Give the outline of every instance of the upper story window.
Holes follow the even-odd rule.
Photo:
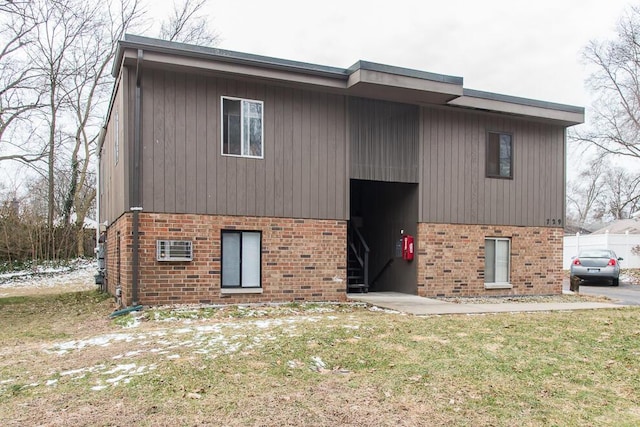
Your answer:
[[[258,158],[263,158],[263,101],[258,101],[227,97],[222,97],[222,154],[227,155]]]
[[[513,154],[512,135],[507,133],[493,132],[487,132],[486,157],[486,176],[494,178],[513,178]]]

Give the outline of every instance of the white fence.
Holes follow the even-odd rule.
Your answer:
[[[625,258],[620,263],[621,268],[631,268],[636,269],[640,268],[640,256],[633,254],[631,250],[635,246],[640,245],[640,234],[597,234],[581,235],[578,233],[574,236],[564,236],[563,268],[568,270],[570,268],[571,258],[577,255],[579,250],[593,248],[600,248],[613,250],[618,257]]]

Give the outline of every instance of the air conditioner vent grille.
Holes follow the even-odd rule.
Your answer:
[[[192,248],[192,241],[170,240],[157,240],[157,261],[192,261],[193,257]]]

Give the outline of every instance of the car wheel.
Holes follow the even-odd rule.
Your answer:
[[[615,286],[619,286],[619,278],[616,278],[612,279],[612,285]]]

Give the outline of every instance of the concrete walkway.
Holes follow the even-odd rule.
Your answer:
[[[395,292],[373,292],[369,293],[351,293],[347,295],[348,299],[367,303],[379,307],[416,315],[470,314],[489,313],[514,312],[555,311],[612,308],[621,308],[620,304],[592,302],[546,303],[500,303],[478,304],[455,303]]]

